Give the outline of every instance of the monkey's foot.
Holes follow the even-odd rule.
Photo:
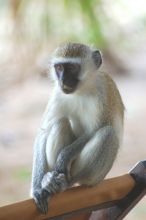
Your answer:
[[[51,194],[52,194],[63,191],[68,187],[68,183],[66,177],[63,173],[59,173],[55,171],[51,172],[48,172],[48,173],[44,175],[42,182],[42,188],[47,191]]]
[[[33,193],[33,198],[39,211],[44,214],[46,214],[48,211],[48,203],[50,196],[50,194],[44,189],[37,191]]]

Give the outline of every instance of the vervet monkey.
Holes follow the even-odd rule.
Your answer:
[[[48,201],[51,195],[64,190],[70,187],[75,183],[82,185],[92,186],[102,181],[112,166],[117,154],[121,142],[123,126],[124,108],[119,92],[115,84],[108,74],[97,71],[102,63],[102,58],[100,52],[86,45],[75,43],[67,43],[57,48],[53,54],[51,61],[51,71],[54,81],[54,89],[46,111],[44,115],[43,121],[35,142],[32,178],[32,194],[37,206],[42,213],[48,212]]]

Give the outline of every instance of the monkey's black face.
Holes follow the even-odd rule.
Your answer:
[[[59,64],[55,64],[54,66],[59,83],[63,92],[67,94],[73,93],[76,89],[78,85],[79,81],[79,76],[81,69],[81,68],[80,64],[76,63],[57,63]]]

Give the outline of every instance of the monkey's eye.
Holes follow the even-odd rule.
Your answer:
[[[55,67],[54,65],[56,72],[59,72],[57,73],[62,72],[64,71],[64,68],[62,64],[55,64]]]

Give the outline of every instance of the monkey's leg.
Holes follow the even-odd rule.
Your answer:
[[[80,137],[81,138],[76,139],[73,143],[64,147],[60,152],[57,158],[55,166],[54,171],[50,172],[47,173],[44,177],[42,181],[42,188],[52,194],[55,193],[59,192],[64,190],[70,186],[70,173],[71,165],[73,161],[81,151],[89,138],[89,135],[85,134]],[[69,127],[65,127],[68,128],[66,133],[65,134],[68,134],[69,132]],[[63,134],[61,135],[64,135],[65,129],[64,131],[63,129]]]
[[[93,185],[102,180],[112,166],[114,159],[117,153],[118,145],[118,140],[112,127],[110,126],[106,126],[97,131],[89,141],[89,136],[85,134],[79,138],[71,144],[62,149],[57,159],[56,164],[55,170],[51,173],[47,173],[47,177],[46,174],[43,179],[42,184],[43,189],[53,193],[58,192],[70,186],[74,183],[77,182],[88,185]],[[62,189],[62,183],[65,186]],[[55,185],[55,190],[53,189]]]
[[[55,165],[54,171],[50,172],[49,172],[43,177],[42,184],[42,190],[46,191],[50,194],[53,194],[64,190],[71,186],[70,175],[70,173],[71,165],[73,161],[78,155],[84,147],[87,141],[89,140],[90,136],[86,134],[83,134],[83,135],[74,141],[73,144],[71,141],[71,144],[68,142],[65,143],[70,145],[65,146],[60,152]],[[71,129],[70,124],[66,124],[66,126],[63,125],[63,130],[61,129],[59,133],[62,136],[58,136],[58,138],[54,140],[58,140],[59,142],[57,145],[60,143],[60,137],[61,137],[65,134],[69,134],[70,132],[70,137],[74,136]],[[58,133],[58,128],[55,132]],[[75,138],[72,138],[72,142],[73,140]],[[65,138],[64,140],[63,138],[63,144],[64,142]],[[54,127],[55,129],[56,130],[56,127]],[[65,129],[66,127],[66,131]]]
[[[71,181],[72,183],[77,182],[81,184],[90,185],[94,185],[102,181],[111,168],[116,157],[119,146],[119,141],[115,132],[112,126],[105,126],[96,132],[92,139],[88,142],[87,143],[79,155],[72,165],[71,172]]]
[[[54,124],[51,128],[48,135],[46,145],[45,154],[46,152],[46,157],[48,164],[48,168],[52,167],[51,168],[49,172],[48,172],[42,177],[41,184],[42,188],[38,195],[37,193],[38,202],[38,206],[41,211],[45,213],[47,212],[48,208],[48,200],[51,195],[57,192],[59,192],[67,188],[68,185],[66,177],[63,173],[58,173],[54,168],[57,158],[58,155],[62,148],[64,148],[70,144],[74,141],[75,137],[73,133],[69,122],[67,118],[62,118],[55,122]]]

